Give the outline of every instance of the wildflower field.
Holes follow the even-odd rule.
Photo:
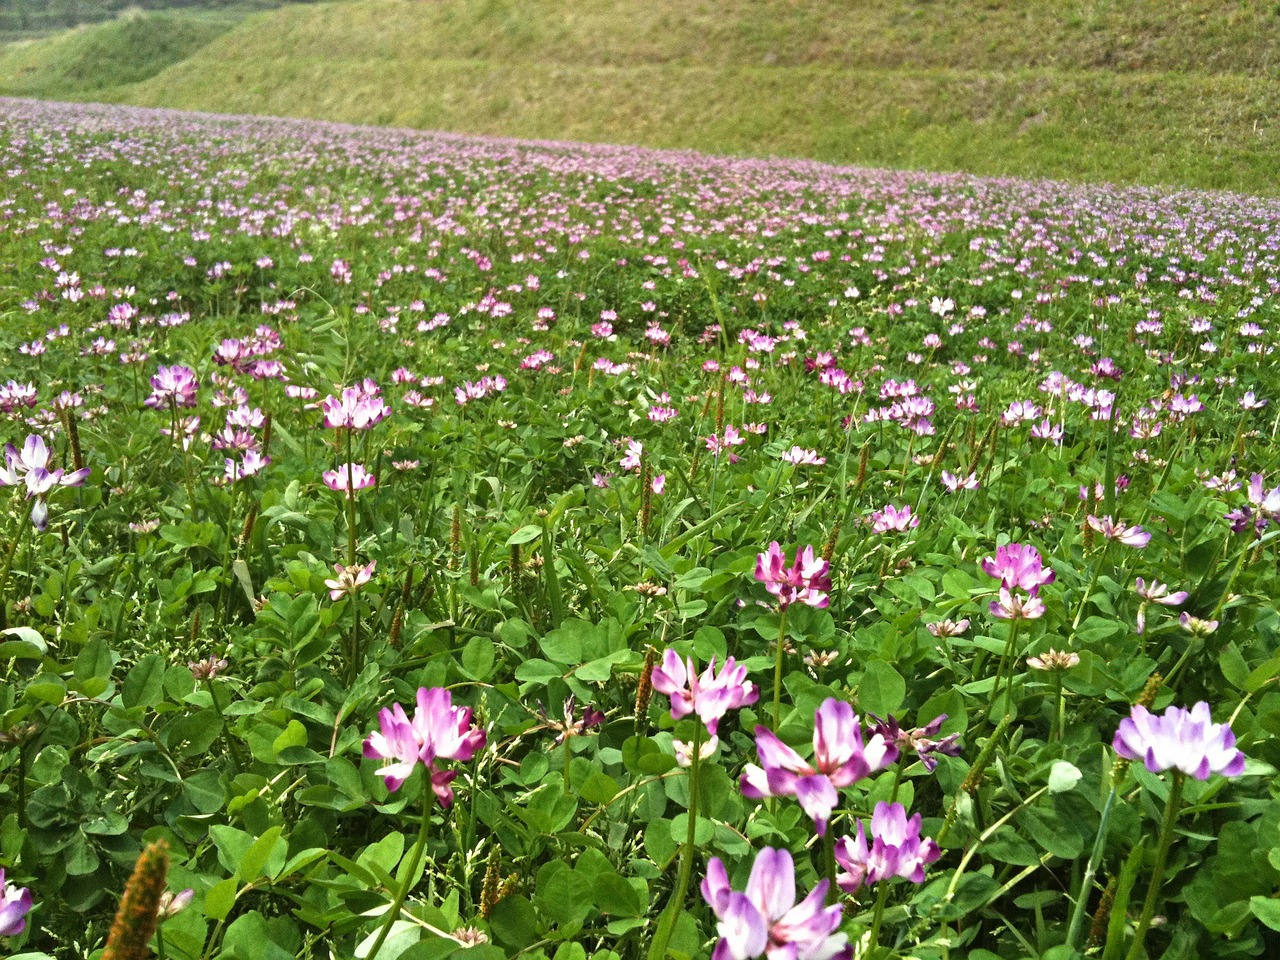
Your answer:
[[[1280,288],[1280,200],[941,175],[0,99],[0,869],[0,952],[15,957],[305,958],[602,960],[890,958],[1263,957],[1280,951],[1280,624],[1277,298]]]

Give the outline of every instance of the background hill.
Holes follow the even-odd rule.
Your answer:
[[[0,47],[0,94],[89,99],[227,112],[280,114],[523,137],[633,143],[733,153],[777,153],[859,164],[1187,185],[1280,193],[1280,3],[1240,0],[529,0],[359,0],[294,6],[250,14],[242,10],[146,14]]]

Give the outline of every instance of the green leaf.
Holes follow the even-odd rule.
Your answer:
[[[11,636],[17,639],[0,642],[0,660],[7,659],[41,659],[48,651],[47,644],[37,631],[29,627],[13,627],[0,631],[0,636]]]
[[[1074,789],[1082,777],[1081,771],[1069,762],[1060,760],[1052,765],[1048,781],[1049,793],[1060,793]]]
[[[511,535],[506,542],[505,546],[510,547],[525,544],[537,539],[541,536],[543,531],[541,526],[537,524],[530,524],[521,528]]]
[[[867,663],[863,676],[858,688],[858,701],[861,708],[866,711],[884,717],[899,710],[905,697],[906,681],[886,660],[874,659]]]
[[[1250,898],[1249,904],[1250,912],[1268,928],[1275,931],[1280,931],[1280,900],[1259,895],[1255,895]]]
[[[283,865],[287,845],[281,838],[282,829],[279,825],[271,827],[253,842],[244,856],[238,868],[237,872],[241,880],[252,881],[263,875],[273,878]],[[277,851],[279,855],[273,869],[264,869]]]
[[[484,682],[492,676],[495,657],[493,641],[486,637],[475,636],[470,639],[462,652],[461,663],[463,671],[470,679]]]
[[[126,675],[122,688],[122,701],[127,709],[137,706],[153,708],[163,700],[164,692],[164,677],[167,665],[163,656],[157,653],[144,655]]]
[[[206,894],[204,900],[204,909],[206,916],[212,920],[219,921],[224,920],[229,914],[234,905],[238,889],[238,882],[235,877],[230,877],[215,884]]]

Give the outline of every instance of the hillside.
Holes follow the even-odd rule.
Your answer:
[[[228,30],[207,30],[144,77],[127,77],[105,57],[99,68],[70,78],[50,46],[69,40],[55,37],[0,51],[0,93],[90,99],[241,113],[269,113],[526,137],[636,143],[738,153],[779,153],[861,164],[1164,183],[1275,193],[1280,154],[1273,118],[1280,114],[1280,6],[1273,3],[1139,0],[1051,3],[1046,0],[771,0],[649,0],[363,0],[254,14]],[[167,23],[147,17],[159,40],[175,27]],[[81,47],[93,32],[118,26],[81,29]]]

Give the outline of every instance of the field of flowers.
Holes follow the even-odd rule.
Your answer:
[[[951,176],[9,100],[0,107],[0,738],[0,951],[15,957],[342,958],[583,960],[913,958],[1248,957],[1280,951],[1279,396],[1280,201]]]

